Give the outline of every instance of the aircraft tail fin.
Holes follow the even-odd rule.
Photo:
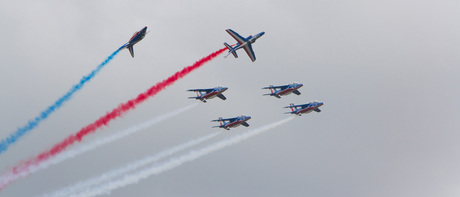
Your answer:
[[[290,103],[290,107],[293,113],[295,110],[293,106],[295,105],[292,103]]]
[[[230,53],[233,54],[234,57],[237,58],[238,58],[238,56],[235,50],[233,50],[235,49],[231,47],[228,43],[224,42],[224,44],[227,48],[229,50],[229,54],[228,54],[224,57],[227,57]]]

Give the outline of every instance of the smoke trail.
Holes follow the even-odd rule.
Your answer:
[[[5,138],[0,141],[0,155],[9,148],[9,146],[13,144],[28,132],[33,129],[37,126],[51,114],[60,107],[67,101],[71,98],[73,94],[79,90],[90,80],[109,62],[113,59],[115,55],[117,55],[120,50],[123,49],[124,45],[118,49],[109,56],[90,73],[82,78],[79,83],[75,84],[72,88],[68,90],[66,94],[61,97],[43,111],[40,114],[40,115],[28,121],[28,123],[24,126],[19,128],[9,136]]]
[[[103,182],[120,176],[154,162],[188,148],[199,144],[216,136],[220,133],[213,133],[208,135],[189,141],[185,143],[169,149],[163,151],[154,155],[146,157],[140,160],[135,161],[130,163],[129,164],[101,175],[82,182],[80,182],[72,186],[67,187],[55,192],[50,195],[44,195],[47,196],[68,196],[73,193],[80,191],[83,189],[99,184],[103,183]]]
[[[165,171],[170,170],[183,164],[194,160],[218,150],[238,143],[263,132],[281,125],[293,119],[293,117],[290,117],[283,120],[276,122],[270,124],[227,139],[220,141],[205,147],[198,150],[193,150],[186,154],[171,159],[163,163],[157,164],[150,167],[146,169],[142,170],[130,175],[127,175],[117,180],[111,181],[103,185],[88,189],[76,195],[71,196],[85,196],[85,197],[105,194],[109,194],[112,190],[116,189],[132,184],[136,183],[141,180],[153,175],[159,174]]]
[[[183,68],[183,70],[177,72],[168,78],[156,84],[143,93],[139,94],[136,98],[132,99],[125,103],[123,103],[94,122],[84,127],[76,133],[69,136],[62,141],[56,144],[50,149],[38,155],[38,156],[18,165],[12,169],[12,173],[18,174],[26,170],[32,166],[36,166],[40,163],[61,152],[74,143],[83,139],[87,135],[93,133],[97,129],[108,124],[112,120],[120,116],[130,110],[135,108],[139,104],[163,90],[168,86],[173,84],[175,82],[206,63],[210,61],[226,50],[226,48],[223,48],[209,55],[194,63],[193,65]]]
[[[87,145],[82,146],[78,148],[72,149],[61,153],[54,157],[39,164],[40,165],[33,166],[17,174],[10,172],[0,177],[0,190],[2,189],[12,182],[18,179],[47,168],[51,166],[62,162],[66,160],[77,156],[92,150],[98,148],[98,147],[120,139],[152,126],[162,121],[182,113],[198,105],[194,104],[189,106],[188,106],[160,116],[140,124],[131,127],[104,138],[99,139]]]

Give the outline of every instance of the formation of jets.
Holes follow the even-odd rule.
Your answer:
[[[253,63],[256,59],[252,46],[255,41],[266,33],[264,31],[253,36],[252,35],[245,38],[240,35],[231,29],[227,29],[226,32],[230,34],[237,42],[234,46],[224,42],[224,44],[229,51],[225,57],[231,54],[236,58],[238,58],[236,51],[243,48]],[[216,86],[218,87],[203,89],[190,89],[186,91],[196,92],[197,96],[195,97],[187,97],[190,99],[194,99],[199,100],[205,103],[210,99],[217,97],[223,100],[227,99],[222,93],[228,89],[227,87]],[[291,84],[276,86],[271,85],[261,89],[270,89],[271,93],[265,95],[273,96],[279,99],[283,96],[291,94],[301,95],[301,93],[297,90],[304,85],[296,82]],[[242,125],[249,128],[247,121],[251,119],[251,116],[240,115],[236,117],[223,119],[222,116],[210,122],[219,122],[220,126],[215,126],[212,128],[222,128],[227,130]],[[286,114],[294,114],[300,116],[314,111],[318,113],[322,111],[318,108],[325,104],[318,101],[312,101],[305,104],[295,105],[293,103],[283,108],[291,108],[292,112],[286,112]],[[133,46],[145,37],[147,33],[147,27],[143,27],[140,31],[134,33],[134,34],[131,38],[123,47],[128,49],[132,57],[134,58]]]

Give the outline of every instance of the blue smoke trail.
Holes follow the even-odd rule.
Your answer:
[[[40,113],[40,115],[28,121],[28,123],[24,126],[19,128],[13,133],[8,137],[1,140],[0,145],[0,154],[7,150],[9,146],[13,144],[23,136],[31,130],[38,126],[40,122],[44,120],[52,113],[59,108],[67,101],[72,97],[72,95],[82,88],[85,84],[87,82],[93,78],[99,71],[117,55],[119,51],[123,49],[126,46],[124,45],[118,49],[109,56],[100,64],[92,72],[85,76],[83,76],[79,83],[73,86],[65,95],[61,97],[53,104]]]

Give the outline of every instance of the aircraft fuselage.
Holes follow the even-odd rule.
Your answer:
[[[221,126],[228,130],[230,128],[238,127],[239,126],[244,122],[248,121],[248,120],[252,118],[250,116],[246,116],[242,118],[239,118],[239,119],[232,122],[227,123],[227,124]]]
[[[132,46],[139,42],[140,41],[145,37],[146,33],[146,31],[147,27],[144,27],[144,28],[134,34],[130,40],[128,41],[127,46]]]

